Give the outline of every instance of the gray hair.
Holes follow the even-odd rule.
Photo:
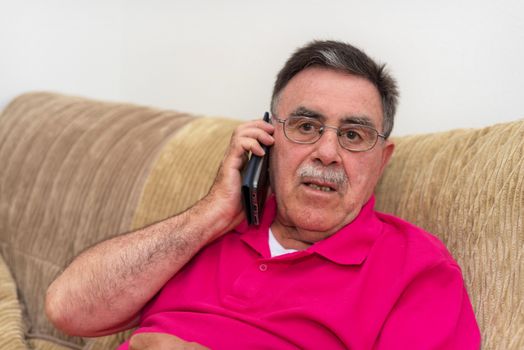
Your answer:
[[[301,71],[312,66],[323,67],[337,70],[363,77],[372,83],[377,89],[381,98],[383,114],[383,133],[386,138],[390,136],[394,123],[394,117],[397,107],[399,94],[396,81],[386,69],[384,64],[378,64],[369,57],[364,52],[349,44],[336,41],[314,41],[297,50],[288,60],[277,76],[273,91],[271,103],[271,112],[276,115],[276,107],[279,100],[280,94],[290,80]]]

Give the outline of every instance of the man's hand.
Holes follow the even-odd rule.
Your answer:
[[[140,333],[131,337],[129,345],[129,350],[204,350],[208,348],[194,342],[187,342],[173,335],[162,333]]]
[[[238,225],[244,216],[242,209],[241,192],[241,172],[250,151],[257,155],[263,155],[263,150],[259,142],[269,145],[273,144],[274,126],[260,120],[242,124],[235,130],[215,181],[207,196],[183,213],[134,232],[122,235],[95,245],[79,255],[49,287],[46,297],[46,314],[55,326],[70,335],[87,336],[99,336],[113,333],[136,326],[140,310],[163,286],[176,273],[204,246]]]
[[[228,232],[239,224],[244,217],[241,194],[241,186],[242,182],[241,173],[244,166],[247,160],[249,151],[258,156],[264,156],[264,151],[260,143],[269,146],[273,145],[274,139],[272,135],[274,131],[274,125],[260,120],[245,123],[236,128],[232,136],[231,141],[221,165],[214,183],[208,195],[202,202],[214,208],[222,210],[222,213],[218,216],[228,225],[221,229],[222,233]]]

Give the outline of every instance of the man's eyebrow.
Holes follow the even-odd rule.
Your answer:
[[[377,127],[373,121],[372,120],[372,119],[366,116],[347,116],[342,119],[341,124],[356,124],[370,127],[375,128]]]
[[[325,118],[321,113],[314,111],[302,106],[300,106],[292,112],[291,111],[290,116],[301,116],[318,119],[323,120],[325,120]]]
[[[341,125],[348,124],[354,124],[366,126],[371,127],[376,129],[377,127],[371,118],[367,116],[363,115],[358,115],[354,116],[344,116],[340,122]],[[290,113],[290,116],[300,116],[312,118],[317,119],[323,122],[327,119],[323,114],[307,108],[303,106],[300,106]]]

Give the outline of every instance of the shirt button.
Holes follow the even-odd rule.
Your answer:
[[[262,271],[266,271],[268,267],[267,266],[266,264],[260,264],[259,266],[259,270]]]

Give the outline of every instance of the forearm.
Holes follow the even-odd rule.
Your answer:
[[[204,245],[223,233],[227,228],[223,216],[205,199],[184,213],[140,230],[103,242],[80,254],[49,288],[46,299],[46,309],[48,316],[57,327],[70,334],[92,336],[109,333],[117,329],[124,328],[134,320],[145,303],[153,297],[163,285],[201,249]]]

